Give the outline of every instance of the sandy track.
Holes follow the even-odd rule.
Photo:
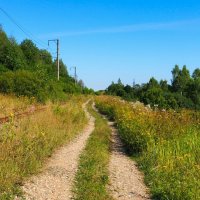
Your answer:
[[[71,192],[76,171],[78,167],[78,162],[80,154],[84,148],[87,140],[94,129],[94,118],[90,116],[86,109],[86,103],[83,107],[86,114],[89,119],[89,123],[88,125],[81,135],[80,135],[67,145],[63,147],[56,151],[53,155],[48,161],[42,173],[33,177],[27,182],[23,185],[22,189],[25,194],[25,200],[65,200],[72,199],[73,194]],[[18,200],[22,198],[14,198]]]
[[[150,199],[148,192],[148,190],[143,181],[143,175],[138,169],[135,162],[128,158],[124,151],[123,145],[122,142],[119,137],[116,129],[114,128],[113,123],[109,122],[110,126],[112,130],[112,151],[109,166],[109,172],[110,186],[109,184],[108,189],[115,200],[143,200]]]

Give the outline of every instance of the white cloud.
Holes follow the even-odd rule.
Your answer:
[[[60,37],[73,36],[87,35],[96,34],[104,34],[117,33],[136,32],[141,31],[160,30],[166,30],[175,29],[180,27],[184,27],[190,25],[195,25],[200,24],[200,19],[196,19],[192,20],[186,20],[169,22],[153,23],[136,24],[123,26],[114,27],[102,28],[96,29],[92,29],[76,31],[64,31],[51,33],[47,34],[43,34],[38,37],[42,39],[45,39],[43,38],[57,37],[62,38]]]

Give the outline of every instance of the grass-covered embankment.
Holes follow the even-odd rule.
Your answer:
[[[145,179],[151,191],[153,199],[164,200],[200,200],[200,143],[200,113],[187,110],[183,110],[178,112],[174,111],[153,111],[141,105],[138,106],[121,100],[116,98],[103,96],[105,97],[98,97],[96,105],[101,112],[116,120],[120,136],[123,140],[127,148],[137,161],[142,170],[145,172]]]
[[[64,105],[54,104],[49,104],[46,110],[34,114],[25,118],[25,117],[18,120],[11,116],[9,123],[1,124],[0,131],[0,199],[4,200],[7,199],[13,199],[14,195],[20,193],[19,186],[25,178],[38,171],[42,166],[46,158],[51,155],[54,149],[71,140],[84,127],[87,122],[85,114],[82,108],[82,105],[85,99],[77,97],[71,97]],[[15,106],[18,107],[18,101]]]
[[[101,200],[112,199],[108,194],[106,190],[106,186],[108,182],[108,172],[109,152],[110,140],[109,140],[111,132],[106,120],[101,117],[98,113],[94,111],[90,104],[89,108],[89,112],[96,118],[95,125],[95,129],[91,135],[88,141],[85,149],[83,153],[80,158],[80,163],[78,171],[76,176],[75,187],[75,200]]]
[[[41,106],[35,100],[35,98],[19,97],[14,96],[10,95],[6,95],[0,94],[0,118],[6,117],[8,116],[15,115],[17,113],[21,113],[27,111],[31,105],[36,107],[37,106]]]

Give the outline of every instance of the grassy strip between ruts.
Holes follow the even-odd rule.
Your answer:
[[[95,129],[90,137],[88,141],[85,149],[83,153],[80,158],[80,162],[78,171],[76,176],[75,183],[75,200],[100,200],[113,199],[109,195],[106,190],[106,186],[108,183],[108,172],[109,152],[110,140],[109,140],[111,132],[106,120],[101,117],[98,113],[94,111],[90,104],[89,108],[89,112],[96,118],[95,125]]]
[[[0,130],[0,199],[3,200],[13,199],[15,195],[20,195],[19,187],[25,178],[33,174],[37,173],[42,166],[46,158],[52,154],[54,149],[71,140],[84,127],[87,122],[85,114],[82,108],[82,105],[86,98],[78,97],[71,97],[64,105],[54,104],[49,104],[46,110],[19,120],[11,117],[10,122],[1,125]]]

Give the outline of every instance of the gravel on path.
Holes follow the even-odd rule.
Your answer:
[[[86,144],[87,140],[94,129],[94,118],[87,112],[86,107],[87,102],[83,106],[84,111],[89,119],[89,122],[87,126],[84,131],[71,142],[65,146],[62,147],[54,153],[52,157],[48,160],[47,164],[44,169],[41,173],[35,176],[31,177],[31,179],[26,182],[22,187],[22,189],[25,195],[24,196],[26,200],[66,200],[73,199],[73,195],[72,190],[75,174],[78,168],[79,157]],[[15,200],[19,200],[23,198],[16,197]]]
[[[143,174],[139,171],[135,162],[128,157],[125,153],[122,141],[121,140],[118,135],[117,131],[114,127],[114,125],[112,122],[108,122],[112,130],[112,149],[110,161],[109,166],[109,177],[110,183],[108,187],[108,189],[115,200],[145,200],[150,199],[150,198],[147,187],[145,185],[143,179]]]

